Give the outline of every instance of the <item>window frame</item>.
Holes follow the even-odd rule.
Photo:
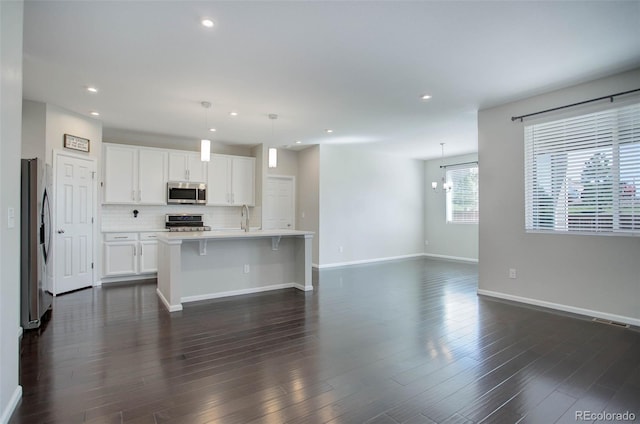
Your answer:
[[[524,127],[525,231],[529,233],[576,235],[621,236],[640,236],[640,103],[637,98],[605,107],[589,108],[568,114],[558,114],[552,117],[527,123]],[[550,141],[547,135],[545,149],[536,149],[535,138],[530,131],[548,131],[552,127],[579,125],[587,127],[591,121],[598,121],[579,142],[574,139],[580,132],[576,130],[560,135],[559,129],[555,134],[561,142]],[[570,192],[579,171],[581,175],[579,200],[591,199],[591,206],[581,208],[569,205]],[[589,167],[596,181],[595,188],[586,186],[584,176]],[[629,185],[636,190],[631,199],[623,197],[623,193]],[[554,205],[545,212],[550,216],[545,224],[541,211],[544,206]],[[547,156],[546,174],[540,172],[543,155]],[[558,174],[563,188],[564,199],[557,191]],[[543,191],[547,198],[546,203],[539,200]],[[543,177],[552,189],[543,188]],[[596,171],[604,166],[608,167],[608,171]],[[580,221],[593,221],[589,226]],[[540,136],[541,141],[545,143],[545,136]],[[583,165],[575,166],[583,159]],[[602,122],[606,122],[610,127],[603,126]],[[601,162],[598,167],[593,162]]]
[[[449,188],[446,190],[445,203],[445,220],[446,224],[472,225],[479,225],[479,167],[477,162],[471,164],[454,165],[446,166],[445,171],[445,180]],[[455,214],[453,209],[455,189],[460,185],[453,182],[453,174],[462,170],[470,172],[475,168],[476,180],[476,186],[475,193],[471,193],[470,197],[465,191],[465,196],[469,196],[472,204],[472,207],[475,206],[474,210],[465,211],[476,215],[474,218],[469,220],[468,219],[460,220],[455,219]]]

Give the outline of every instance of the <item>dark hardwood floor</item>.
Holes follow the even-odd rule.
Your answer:
[[[52,316],[42,332],[25,332],[22,344],[21,367],[22,401],[11,419],[12,423],[352,423],[576,423],[576,411],[633,412],[640,423],[640,332],[477,297],[477,268],[473,265],[419,259],[329,270],[314,274],[316,291],[307,293],[291,289],[187,305],[181,313],[168,314],[156,297],[154,284],[112,285],[56,297]]]

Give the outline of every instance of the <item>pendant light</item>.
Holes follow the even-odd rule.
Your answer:
[[[441,163],[440,167],[442,170],[441,185],[442,183],[442,190],[446,192],[450,190],[451,188],[451,184],[447,183],[446,178],[446,167],[444,164],[444,142],[442,142],[441,144],[440,142],[441,148]],[[431,182],[431,186],[434,191],[437,190],[438,186],[438,182],[436,181]]]
[[[277,149],[273,147],[268,149],[268,168],[277,168]],[[272,126],[271,142],[273,143],[275,141],[274,132],[275,119],[279,118],[277,114],[269,114],[268,117],[271,120]]]
[[[201,161],[206,162],[210,162],[210,156],[211,152],[210,148],[211,142],[209,139],[201,139]],[[203,101],[200,103],[205,110],[205,128],[209,129],[208,122],[208,110],[211,106],[211,102]]]

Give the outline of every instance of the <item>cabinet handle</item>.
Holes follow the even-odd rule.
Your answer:
[[[128,236],[117,236],[115,237],[113,238],[115,239],[128,239]]]
[[[135,190],[132,190],[132,200],[135,201]]]
[[[138,190],[138,201],[141,201],[141,190]]]
[[[137,247],[134,246],[133,255],[133,256],[137,256]]]
[[[140,245],[140,256],[144,255],[143,254],[142,245]]]
[[[186,178],[189,182],[190,176],[190,170],[187,169],[186,172]]]

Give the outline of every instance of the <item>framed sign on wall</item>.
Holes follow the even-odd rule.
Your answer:
[[[90,148],[90,140],[68,134],[64,134],[64,148],[76,150],[84,152],[89,152]]]

